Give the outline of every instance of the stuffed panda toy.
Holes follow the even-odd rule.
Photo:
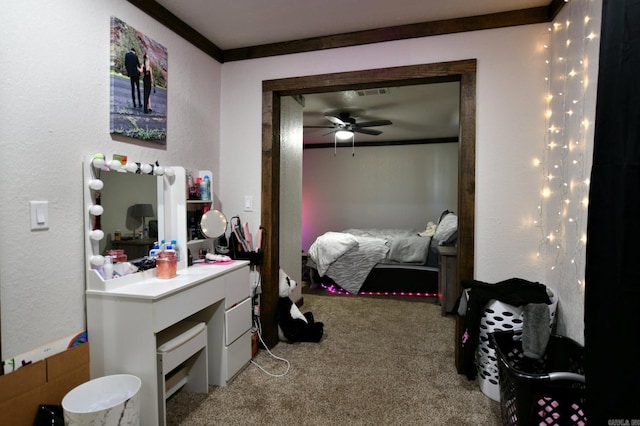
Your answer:
[[[314,321],[313,315],[310,311],[302,314],[298,307],[289,297],[292,291],[297,285],[281,268],[279,274],[279,298],[277,312],[278,332],[279,340],[287,342],[319,342],[323,335],[323,323]]]

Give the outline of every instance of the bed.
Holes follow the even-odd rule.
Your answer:
[[[406,292],[428,294],[438,294],[438,245],[455,245],[457,234],[457,215],[447,210],[441,214],[436,223],[430,222],[426,230],[404,229],[349,229],[338,232],[331,231],[319,236],[309,248],[306,266],[310,269],[311,282],[316,285],[321,283],[335,285],[352,294],[368,292]]]

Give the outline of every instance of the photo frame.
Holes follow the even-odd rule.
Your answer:
[[[114,139],[128,141],[139,140],[166,146],[167,126],[168,57],[166,48],[160,44],[116,17],[111,17],[110,36],[110,133]]]

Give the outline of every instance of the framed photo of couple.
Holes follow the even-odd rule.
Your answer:
[[[166,48],[116,17],[111,17],[110,40],[110,133],[114,139],[129,141],[139,140],[166,146],[167,120],[168,62]]]

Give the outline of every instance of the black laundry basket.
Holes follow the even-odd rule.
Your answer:
[[[551,334],[545,353],[541,359],[535,360],[524,356],[521,341],[513,339],[514,331],[496,331],[489,335],[496,350],[499,368],[501,417],[504,426],[515,426],[540,425],[577,426],[586,425],[583,347],[570,338]]]

